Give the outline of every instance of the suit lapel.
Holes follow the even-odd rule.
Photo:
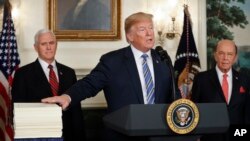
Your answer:
[[[221,85],[219,81],[219,79],[215,68],[211,70],[211,77],[210,78],[212,79],[210,79],[212,82],[213,87],[212,85],[212,87],[216,88],[216,92],[219,92],[219,98],[220,96],[222,100],[223,98],[223,102],[226,102],[226,99],[225,99]]]
[[[231,97],[229,103],[230,104],[232,104],[236,98],[236,94],[237,95],[239,91],[238,91],[240,86],[239,83],[240,85],[239,80],[239,74],[234,70],[232,70],[233,74],[232,86],[232,90]]]
[[[161,80],[161,73],[157,72],[162,69],[160,67],[161,65],[160,64],[161,60],[160,62],[160,57],[157,57],[156,52],[153,50],[151,50],[152,60],[153,61],[154,73],[153,75],[155,76],[155,83],[154,81],[155,85],[155,102],[156,104],[158,100],[159,102],[159,94],[158,96],[160,88],[158,87],[160,82],[159,80]]]
[[[127,47],[127,49],[125,51],[125,63],[130,76],[131,81],[135,90],[135,92],[138,98],[138,100],[140,103],[144,103],[142,91],[140,80],[138,72],[135,61],[131,48],[132,47]]]
[[[65,84],[64,81],[65,80],[63,76],[64,75],[63,72],[62,67],[56,62],[57,69],[58,73],[58,79],[59,87],[58,94],[59,96],[62,92],[63,94],[62,88],[64,88],[64,85],[62,84]]]
[[[39,81],[43,84],[39,85],[44,88],[41,89],[46,91],[46,92],[51,94],[52,96],[51,88],[50,90],[50,85],[42,68],[38,60],[36,60],[35,63],[35,67],[34,71],[36,78],[37,76],[37,81]]]

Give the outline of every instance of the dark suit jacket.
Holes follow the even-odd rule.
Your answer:
[[[16,71],[13,82],[12,93],[13,102],[41,102],[41,99],[53,96],[52,91],[51,93],[50,85],[46,77],[38,60],[20,68]],[[84,130],[83,117],[80,103],[78,103],[71,109],[63,112],[63,118],[62,116],[63,124],[63,136],[65,141],[70,141],[79,139],[84,140]],[[56,62],[56,65],[58,70],[59,84],[59,90],[58,94],[60,95],[68,89],[72,85],[76,82],[76,76],[74,70],[66,66]]]
[[[91,72],[91,73],[84,78],[80,80],[67,91],[70,96],[72,100],[71,103],[73,104],[77,103],[81,100],[87,98],[95,96],[99,91],[104,90],[104,92],[108,107],[108,112],[112,112],[130,104],[144,104],[142,90],[139,76],[134,57],[132,52],[131,47],[126,47],[106,54],[101,57],[100,61],[97,65]],[[171,85],[172,85],[170,72],[168,67],[165,62],[161,61],[160,56],[156,53],[154,49],[151,52],[153,60],[154,73],[155,77],[155,103],[169,103],[173,101],[171,93],[172,93]],[[113,140],[121,140],[120,138],[112,139]]]
[[[246,76],[244,76],[233,69],[232,71],[233,73],[233,80],[232,85],[233,85],[231,98],[229,103],[227,106],[230,123],[232,125],[249,124],[249,102],[250,104],[249,97],[249,85],[250,85],[249,81]],[[191,99],[195,102],[202,103],[226,103],[223,93],[221,85],[215,68],[212,69],[204,72],[202,72],[197,74],[194,79],[192,90],[192,95]]]

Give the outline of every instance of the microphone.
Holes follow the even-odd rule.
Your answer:
[[[172,65],[172,63],[171,59],[168,54],[166,50],[164,50],[161,46],[157,46],[155,49],[156,51],[160,56],[162,61],[166,61],[169,65]]]
[[[159,54],[162,61],[166,62],[166,63],[169,68],[171,76],[172,84],[172,94],[173,100],[176,100],[176,87],[175,83],[176,85],[175,81],[174,68],[172,64],[171,58],[169,56],[166,50],[164,50],[161,46],[157,46],[155,49],[158,54]]]

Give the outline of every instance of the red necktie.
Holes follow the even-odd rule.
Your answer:
[[[222,87],[225,98],[227,103],[228,103],[228,90],[229,88],[227,78],[228,75],[226,74],[223,75]]]
[[[53,95],[56,96],[58,95],[58,90],[59,86],[55,73],[53,69],[53,67],[54,66],[50,65],[47,67],[50,69],[49,74],[49,81]]]

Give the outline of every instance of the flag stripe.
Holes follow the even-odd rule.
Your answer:
[[[13,76],[15,71],[20,63],[19,55],[17,50],[17,46],[15,33],[14,24],[11,15],[11,10],[10,8],[11,6],[8,0],[6,0],[5,3],[4,8],[2,30],[0,35],[0,88],[1,96],[2,101],[0,105],[2,110],[1,114],[4,114],[1,119],[2,123],[3,122],[0,126],[1,133],[5,141],[12,141],[14,140],[14,136],[12,108],[11,96],[10,91],[12,84]]]
[[[10,98],[6,91],[6,90],[0,81],[0,90],[1,96],[4,101],[3,102],[5,103],[0,104],[3,106],[8,106],[10,103]],[[4,105],[2,105],[2,104],[3,104]]]
[[[2,107],[0,107],[0,119],[4,122],[6,122],[6,114]]]

